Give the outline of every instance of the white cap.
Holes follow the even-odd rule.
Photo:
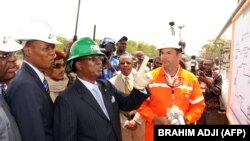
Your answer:
[[[52,28],[46,21],[40,20],[33,20],[29,22],[28,22],[21,30],[18,37],[18,40],[23,41],[34,40],[38,40],[53,44],[61,44],[61,42],[57,41],[56,37],[53,32]]]
[[[18,43],[14,40],[12,36],[5,36],[1,35],[0,38],[0,51],[5,52],[12,52],[20,50],[24,47]]]
[[[168,38],[167,37],[167,42],[162,45],[158,46],[157,49],[158,50],[166,48],[172,48],[181,49],[181,47],[179,45],[179,41],[177,37],[176,36],[172,36]]]

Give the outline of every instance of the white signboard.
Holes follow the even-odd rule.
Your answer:
[[[233,122],[233,124],[250,124],[250,6],[247,6],[236,20],[234,23],[234,33],[233,38],[234,36],[233,48],[230,50],[233,50],[232,56],[231,71],[232,72],[231,77],[231,92],[229,104],[228,103],[230,116],[232,116]]]

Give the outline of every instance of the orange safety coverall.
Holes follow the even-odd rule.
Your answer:
[[[137,110],[146,121],[146,131],[145,135],[146,137],[146,141],[153,141],[154,135],[154,127],[155,123],[154,123],[153,119],[155,115],[162,117],[162,116],[166,116],[166,109],[172,107],[173,103],[179,107],[184,113],[184,118],[190,123],[194,123],[200,118],[205,106],[204,98],[198,81],[196,77],[190,72],[184,69],[180,68],[177,75],[181,81],[178,85],[172,88],[168,85],[168,81],[166,78],[166,74],[163,68],[160,67],[151,71],[153,79],[148,86],[149,91],[151,92],[151,96],[146,100],[143,103]],[[174,80],[173,83],[178,84]],[[174,92],[174,94],[171,93]]]

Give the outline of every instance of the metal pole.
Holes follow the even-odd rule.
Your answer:
[[[77,35],[78,21],[80,8],[80,1],[82,0],[79,0],[78,3],[77,17],[76,20],[75,33],[73,39],[73,41],[76,41],[77,39]]]
[[[180,26],[179,27],[180,31],[179,32],[179,40],[182,41],[181,34],[182,28],[184,28],[184,25]]]
[[[96,29],[96,25],[94,25],[93,38],[94,42],[95,40]]]

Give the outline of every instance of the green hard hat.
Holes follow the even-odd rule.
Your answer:
[[[92,39],[88,37],[83,37],[85,38],[81,38],[76,41],[72,46],[69,54],[69,59],[68,57],[67,62],[76,58],[85,56],[94,55],[104,55],[101,51],[99,47],[96,42],[92,40]]]
[[[104,55],[106,54],[102,53],[98,45],[95,41],[88,37],[83,37],[85,38],[81,38],[74,42],[70,50],[68,60],[67,58],[66,65],[66,71],[69,72],[71,71],[75,72],[74,65],[73,67],[74,61],[75,59],[80,57],[92,55]]]

